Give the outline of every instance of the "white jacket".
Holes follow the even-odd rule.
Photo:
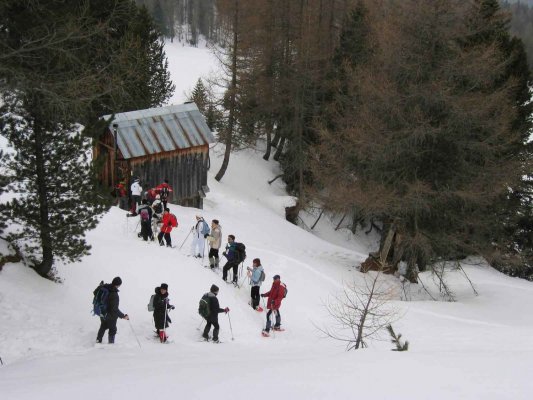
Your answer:
[[[141,196],[142,194],[142,188],[139,183],[138,181],[134,181],[130,188],[131,190],[132,196]]]

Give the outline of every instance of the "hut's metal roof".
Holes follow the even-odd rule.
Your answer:
[[[204,118],[194,103],[185,104],[147,109],[115,114],[114,120],[110,120],[111,115],[103,116],[109,123],[109,129],[113,132],[113,125],[117,123],[117,145],[124,158],[127,159],[180,149],[184,149],[213,143],[215,139],[206,123]]]

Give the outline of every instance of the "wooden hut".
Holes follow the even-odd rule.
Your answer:
[[[209,144],[215,141],[214,137],[194,102],[184,104],[127,112],[102,117],[109,123],[107,130],[100,138],[94,150],[94,156],[102,165],[100,178],[102,183],[113,187],[122,180],[130,187],[132,177],[139,177],[144,191],[156,186],[167,179],[173,190],[170,203],[202,208],[204,195],[208,192],[207,179],[207,171],[209,167]]]

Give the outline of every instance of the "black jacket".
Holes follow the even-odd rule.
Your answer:
[[[210,292],[208,293],[209,307],[210,311],[208,319],[214,321],[218,321],[218,314],[226,311],[220,307],[218,299],[214,293]]]
[[[111,320],[113,319],[124,318],[125,314],[120,311],[119,306],[119,293],[118,295],[119,290],[114,286],[110,284],[105,285],[109,290],[107,312],[106,319]]]
[[[168,292],[162,295],[159,287],[155,287],[155,296],[153,302],[154,309],[153,314],[155,325],[157,329],[162,329],[168,327],[172,321],[168,315],[168,309],[173,306],[167,303],[166,325],[165,322],[165,304],[168,297]]]

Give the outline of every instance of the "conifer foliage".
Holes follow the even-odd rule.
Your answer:
[[[133,0],[56,1],[52,0],[7,0],[1,3],[0,24],[0,92],[3,102],[0,112],[0,130],[13,147],[14,156],[5,158],[1,164],[11,183],[5,187],[14,194],[9,202],[1,206],[4,219],[9,225],[9,239],[16,242],[28,262],[41,276],[48,276],[56,260],[75,261],[88,252],[89,248],[84,239],[85,231],[96,226],[97,218],[108,203],[105,197],[98,197],[99,190],[93,178],[93,165],[89,159],[90,139],[102,133],[105,122],[97,120],[101,115],[161,105],[173,92],[161,41],[146,10],[137,8]]]
[[[11,171],[16,171],[16,178],[9,187],[14,198],[3,210],[4,217],[14,225],[7,240],[15,242],[39,274],[47,276],[55,260],[70,262],[76,261],[88,253],[90,246],[85,243],[84,236],[86,231],[95,227],[97,223],[97,216],[105,210],[105,204],[99,197],[94,184],[94,176],[90,161],[91,140],[83,136],[79,125],[56,123],[37,118],[23,108],[14,96],[9,96],[4,99],[10,112],[3,115],[0,121],[2,128],[1,134],[6,137],[16,150],[17,155],[10,155],[4,166]]]

